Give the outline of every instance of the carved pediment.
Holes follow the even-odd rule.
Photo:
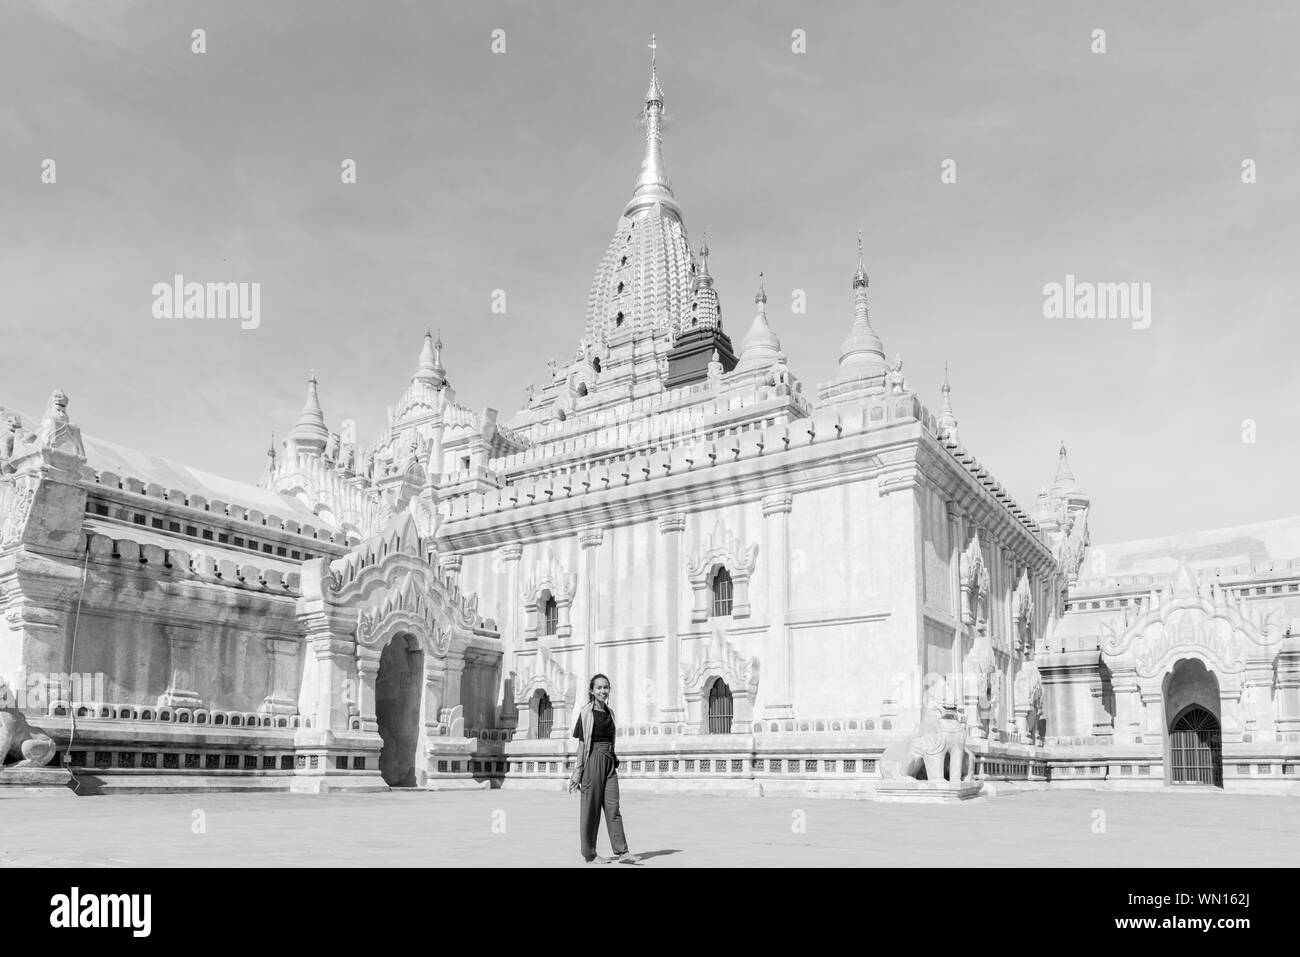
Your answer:
[[[554,704],[563,704],[571,709],[576,699],[577,679],[562,667],[552,654],[545,647],[539,648],[536,656],[521,663],[521,671],[516,685],[515,702],[517,706],[526,706],[538,689],[544,691]]]
[[[702,692],[708,679],[715,676],[721,677],[733,692],[740,691],[753,695],[757,690],[760,672],[760,660],[756,657],[745,657],[729,642],[721,628],[715,628],[708,642],[698,646],[694,660],[681,664],[684,692],[698,694]]]
[[[1181,655],[1200,656],[1223,673],[1244,672],[1248,659],[1260,656],[1282,641],[1287,629],[1280,604],[1245,602],[1235,590],[1198,576],[1183,562],[1164,589],[1154,589],[1134,607],[1126,607],[1100,625],[1102,655],[1112,659],[1125,658],[1143,678],[1161,675]]]
[[[571,603],[576,594],[577,582],[576,575],[569,573],[552,552],[548,551],[542,561],[537,562],[523,586],[522,598],[526,604],[532,605],[540,603],[542,595],[547,592],[559,603]]]
[[[734,534],[728,530],[724,522],[719,518],[712,532],[695,551],[687,555],[685,561],[688,578],[693,582],[703,581],[717,564],[725,565],[733,578],[738,577],[748,578],[752,573],[756,564],[759,547],[756,543],[747,546]]]

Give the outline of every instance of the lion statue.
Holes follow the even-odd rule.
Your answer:
[[[915,734],[888,747],[879,759],[878,772],[882,778],[924,780],[954,784],[974,779],[975,755],[966,748],[966,726],[956,708],[935,705],[926,709]]]
[[[55,744],[49,736],[32,727],[14,704],[8,684],[0,677],[0,770],[42,767],[50,763],[55,753]],[[11,758],[17,758],[16,763],[7,766],[3,763]]]

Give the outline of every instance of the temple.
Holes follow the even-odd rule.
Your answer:
[[[1300,519],[1150,541],[1094,546],[1087,530],[1091,505],[1061,445],[1052,482],[1024,509],[960,439],[951,382],[921,392],[884,348],[892,317],[873,315],[860,233],[856,265],[846,249],[843,343],[820,384],[806,385],[788,363],[757,267],[748,293],[725,314],[704,241],[693,249],[663,154],[664,93],[654,61],[644,102],[642,165],[595,272],[573,352],[550,362],[513,416],[458,403],[438,335],[427,332],[381,432],[362,444],[350,419],[330,428],[328,384],[309,377],[302,411],[252,482],[223,478],[81,433],[60,391],[40,417],[0,411],[0,667],[6,711],[30,738],[53,742],[49,765],[5,741],[0,783],[41,767],[64,768],[99,790],[189,786],[317,791],[396,787],[563,786],[575,746],[566,733],[594,673],[610,676],[628,786],[872,795],[936,775],[1026,788],[1053,785],[1295,790],[1300,743]],[[942,737],[954,759],[914,750]]]

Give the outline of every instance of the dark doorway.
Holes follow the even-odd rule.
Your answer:
[[[1218,721],[1209,711],[1198,705],[1191,705],[1178,714],[1170,728],[1170,783],[1175,784],[1195,784],[1222,787],[1221,727]]]
[[[397,635],[389,642],[382,652],[375,687],[375,699],[378,730],[383,742],[379,763],[380,771],[384,781],[392,787],[416,787],[416,763],[423,678],[423,656],[416,639],[408,635]]]

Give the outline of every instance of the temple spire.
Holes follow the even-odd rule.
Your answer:
[[[657,77],[656,51],[657,45],[653,33],[649,46],[652,54],[650,83],[641,117],[641,121],[645,129],[645,150],[640,173],[635,186],[632,200],[625,207],[624,216],[631,216],[659,204],[679,215],[679,211],[671,189],[662,154],[662,131],[664,123],[664,96]]]
[[[869,284],[869,280],[865,269],[863,257],[863,249],[862,232],[860,228],[858,231],[858,253],[859,253],[857,270],[854,276],[853,285],[855,289],[861,288],[865,290]],[[865,307],[865,295],[864,293],[863,300]]]
[[[854,321],[849,335],[843,343],[839,362],[840,370],[838,378],[842,381],[880,375],[886,371],[886,361],[881,340],[870,324],[868,297],[869,282],[864,263],[861,231],[859,229],[858,240],[859,258],[852,285],[855,293]]]
[[[329,434],[319,401],[316,376],[313,369],[308,382],[307,399],[289,438],[299,450],[320,454],[324,452],[329,438]]]
[[[766,314],[767,297],[764,286],[763,273],[759,273],[759,287],[755,296],[756,314],[749,330],[744,337],[738,367],[747,369],[768,366],[784,358],[780,342],[769,326]]]
[[[1053,489],[1061,489],[1072,488],[1076,486],[1076,479],[1068,462],[1066,444],[1062,440],[1058,455],[1058,466],[1053,485]]]
[[[951,403],[951,388],[948,375],[948,365],[945,361],[944,381],[941,389],[942,395],[941,408],[937,421],[940,437],[949,439],[955,443],[959,443],[957,428],[958,424]]]
[[[412,377],[412,381],[418,381],[423,382],[437,389],[442,387],[446,380],[445,369],[442,364],[441,357],[442,344],[439,336],[436,341],[431,332],[426,331],[421,350],[416,373]]]

